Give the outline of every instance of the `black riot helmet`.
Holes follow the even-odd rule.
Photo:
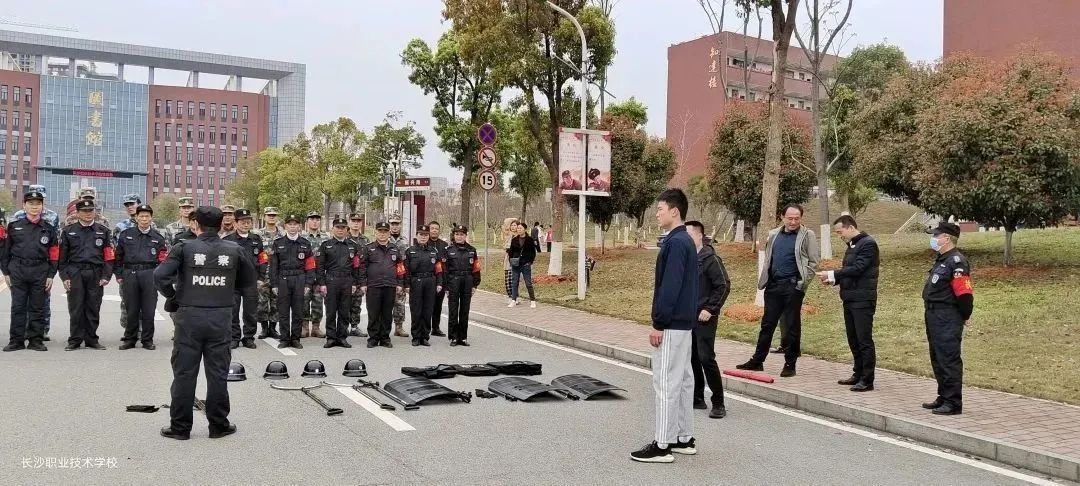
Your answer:
[[[228,369],[227,381],[246,381],[246,372],[245,368],[241,363],[237,362],[231,362]]]
[[[366,364],[361,359],[349,359],[344,366],[343,376],[350,377],[367,377]]]
[[[317,360],[309,360],[306,364],[302,374],[303,377],[326,377],[325,366],[321,361]]]
[[[267,366],[263,377],[266,379],[271,379],[276,380],[289,378],[289,377],[286,365],[281,361],[272,361]]]

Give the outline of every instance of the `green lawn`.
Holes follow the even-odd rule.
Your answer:
[[[1005,268],[1000,265],[1005,233],[964,233],[959,247],[972,259],[976,297],[975,312],[964,340],[965,380],[967,384],[1076,404],[1080,404],[1080,320],[1074,313],[1080,294],[1080,228],[1019,231],[1014,237],[1016,266]],[[925,234],[893,235],[891,229],[888,234],[876,235],[881,246],[882,263],[875,331],[879,367],[931,377],[920,293],[932,256]],[[557,300],[576,293],[575,281],[539,284],[537,293],[543,301],[633,320],[647,325],[651,306],[651,289],[656,251],[620,249],[600,255],[586,302]],[[805,303],[816,310],[803,316],[803,353],[830,360],[850,362],[837,290],[812,284]],[[732,277],[733,290],[727,306],[754,302],[756,265],[750,245],[729,243],[718,248]],[[723,317],[719,334],[723,337],[750,343],[756,339],[758,324]],[[483,288],[502,293],[501,265],[487,265]],[[576,252],[564,253],[564,267],[570,275],[575,272]],[[547,270],[547,254],[541,254],[535,266],[539,274]]]

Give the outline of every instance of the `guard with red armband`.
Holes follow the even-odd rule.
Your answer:
[[[458,225],[453,228],[453,240],[444,253],[446,260],[446,277],[447,293],[449,301],[448,336],[451,346],[469,346],[467,340],[468,322],[472,295],[481,282],[481,263],[476,249],[467,242],[468,228]]]
[[[415,244],[406,250],[405,256],[407,275],[405,279],[405,288],[409,294],[409,302],[411,313],[411,334],[413,346],[430,346],[429,340],[431,333],[432,314],[435,308],[436,293],[443,291],[443,264],[441,260],[441,249],[430,241],[430,227],[422,224],[418,229]]]
[[[359,283],[360,249],[356,241],[348,237],[348,221],[339,215],[333,219],[331,238],[322,241],[317,252],[316,276],[318,292],[325,297],[326,339],[323,348],[338,346],[348,348],[352,347],[347,340],[349,328],[351,303],[353,292]]]
[[[362,264],[360,268],[360,279],[361,291],[367,295],[368,325],[368,348],[379,346],[391,348],[390,330],[396,295],[403,292],[403,279],[406,273],[404,265],[403,256],[396,245],[390,243],[390,223],[380,221],[376,226],[376,240],[362,248]]]
[[[68,293],[67,299],[70,316],[70,334],[65,351],[77,350],[83,343],[88,348],[102,350],[106,347],[100,344],[97,332],[104,287],[112,278],[115,255],[109,228],[94,221],[97,215],[94,200],[84,199],[76,202],[77,221],[64,228],[60,234],[58,270]]]
[[[241,249],[241,255],[250,262],[256,270],[257,280],[257,287],[236,287],[233,302],[231,333],[231,349],[236,349],[241,345],[249,349],[257,349],[255,342],[257,329],[256,315],[258,311],[258,289],[264,285],[269,259],[260,236],[252,233],[253,217],[249,209],[242,208],[233,210],[234,222],[234,229],[221,239],[238,244]],[[223,214],[227,214],[223,208]]]
[[[277,306],[281,337],[277,348],[293,347],[302,350],[300,342],[304,309],[305,294],[315,282],[315,273],[316,265],[314,252],[309,241],[300,236],[301,217],[296,214],[289,214],[285,221],[285,235],[274,239],[269,268],[269,278],[271,285],[276,291]]]
[[[143,349],[152,350],[156,349],[153,339],[155,332],[154,322],[158,295],[153,275],[154,270],[166,259],[169,249],[166,238],[153,227],[153,210],[150,205],[142,204],[135,207],[134,226],[122,230],[116,239],[114,271],[117,282],[120,286],[121,296],[126,305],[123,310],[126,315],[124,324],[125,330],[119,350],[127,350],[135,347],[136,341],[141,341]]]
[[[936,228],[928,229],[931,249],[937,252],[937,257],[928,275],[923,291],[923,298],[925,305],[925,321],[932,367],[938,386],[936,400],[921,405],[938,415],[956,415],[962,413],[962,387],[963,365],[961,354],[961,346],[964,329],[968,324],[973,311],[974,298],[971,277],[971,266],[967,258],[956,247],[960,234],[959,225],[942,221]]]
[[[2,349],[6,352],[27,349],[38,351],[47,351],[44,344],[46,296],[50,289],[57,271],[59,251],[56,229],[42,218],[44,195],[41,191],[32,190],[24,194],[23,208],[26,214],[25,218],[15,219],[4,228],[0,228],[0,269],[11,292],[11,306],[9,336],[9,343]]]

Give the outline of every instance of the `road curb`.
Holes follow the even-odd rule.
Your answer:
[[[861,407],[851,405],[805,393],[782,389],[757,382],[726,376],[722,377],[725,390],[774,403],[790,408],[843,421],[979,457],[1072,481],[1080,481],[1080,460],[1007,442],[993,438],[942,427]],[[472,320],[508,331],[536,338],[651,369],[651,356],[646,354],[582,338],[575,337],[473,311],[469,314]]]

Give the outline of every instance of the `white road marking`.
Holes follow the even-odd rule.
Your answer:
[[[945,452],[929,447],[903,441],[888,436],[815,417],[798,411],[790,410],[732,393],[727,391],[725,395],[737,401],[806,421],[923,453],[1004,476],[1038,485],[1051,486],[1059,486],[1060,483],[1020,472]],[[470,321],[470,325],[492,332],[512,337],[563,351],[651,376],[653,371],[626,363],[592,354],[568,347]],[[483,316],[492,317],[482,313],[471,311]]]
[[[268,344],[274,349],[286,356],[295,356],[298,354],[290,348],[277,348],[279,341],[273,338],[263,338],[264,342]]]
[[[340,387],[331,387],[336,389],[352,401],[360,406],[398,432],[416,430],[414,427],[399,417],[388,411],[382,409],[372,401],[352,388]],[[379,393],[373,391],[370,393]]]

